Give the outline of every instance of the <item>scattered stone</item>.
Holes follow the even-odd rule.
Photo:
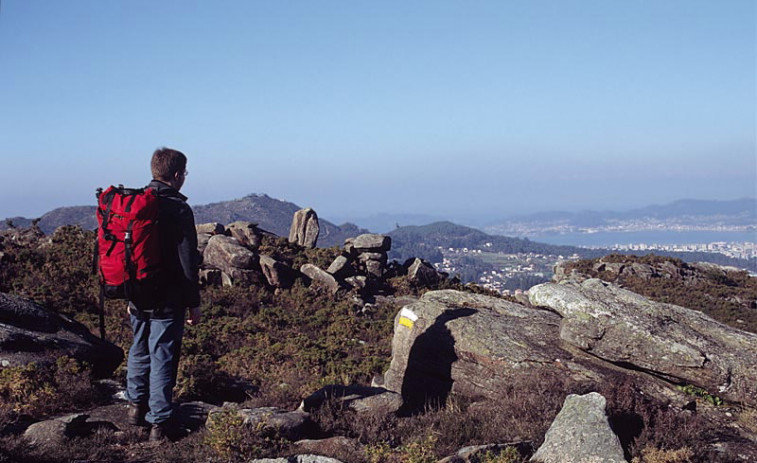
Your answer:
[[[253,249],[258,249],[262,239],[262,234],[255,223],[243,221],[237,221],[230,224],[226,227],[229,234],[234,238],[235,238],[243,245]]]
[[[414,259],[410,259],[404,265],[407,269],[407,274],[408,280],[417,285],[428,286],[435,286],[447,279],[447,274],[439,272],[429,263],[419,258]]]
[[[377,261],[386,264],[387,260],[387,254],[384,252],[364,252],[358,255],[358,261],[364,264],[371,261]]]
[[[361,290],[366,288],[367,284],[367,277],[362,275],[357,275],[359,276],[354,276],[345,278],[345,282],[351,286],[355,289]]]
[[[316,213],[313,209],[308,208],[297,211],[294,215],[290,229],[289,238],[289,242],[297,244],[310,249],[315,248],[320,231],[319,221]]]
[[[352,242],[352,244],[357,251],[361,253],[364,252],[388,252],[391,248],[391,239],[389,236],[377,234],[364,234],[356,237]]]
[[[218,269],[222,271],[221,279],[224,286],[261,284],[264,278],[260,270],[259,256],[255,253],[239,243],[238,239],[223,235],[214,235],[210,239],[204,253],[204,265]]]
[[[303,400],[298,410],[312,412],[319,409],[328,401],[335,401],[345,408],[361,414],[384,415],[396,413],[401,407],[403,403],[401,394],[383,388],[354,385],[345,386],[339,385],[331,385],[323,388]]]
[[[461,449],[454,455],[442,459],[437,463],[478,463],[482,461],[497,461],[496,456],[504,452],[509,448],[515,448],[521,455],[530,453],[532,451],[530,442],[517,442],[513,443],[480,445],[465,447]],[[487,455],[495,456],[494,460],[484,460]]]
[[[288,457],[271,459],[265,459],[249,460],[249,463],[343,463],[339,460],[323,456],[313,455],[297,455]]]
[[[252,251],[243,246],[237,239],[223,235],[215,235],[210,238],[204,253],[204,263],[226,272],[228,268],[249,269],[254,268],[257,262],[257,255]]]
[[[224,408],[216,409],[209,412],[206,425],[211,426],[219,418],[220,414],[230,408],[244,419],[244,424],[262,437],[272,437],[279,436],[292,441],[300,440],[312,436],[315,431],[315,426],[308,413],[299,410],[291,412],[275,407],[264,407],[252,409],[236,409],[236,405],[225,405]]]
[[[28,440],[30,444],[36,446],[53,448],[66,442],[68,439],[76,437],[84,437],[88,430],[86,422],[89,417],[87,414],[80,413],[35,423],[28,427],[23,436]]]
[[[372,277],[376,279],[379,279],[383,277],[384,271],[385,266],[380,261],[374,260],[370,260],[365,263],[365,271],[369,277]]]
[[[291,268],[283,263],[276,260],[271,257],[264,255],[259,255],[259,262],[261,270],[269,285],[275,288],[289,288],[294,284],[295,276]]]
[[[217,222],[209,223],[200,224],[196,225],[196,230],[198,234],[206,234],[210,235],[225,234],[225,229],[224,225]]]
[[[350,256],[354,257],[357,256],[357,251],[355,250],[354,243],[355,238],[351,238],[347,238],[345,241],[344,246],[344,252]]]
[[[347,277],[352,273],[352,269],[350,265],[351,261],[349,255],[341,254],[335,258],[327,270],[328,273],[332,275],[336,278],[343,279]]]
[[[546,434],[545,441],[529,461],[544,463],[616,463],[626,462],[620,442],[610,427],[605,411],[606,401],[602,395],[595,392],[580,396],[571,394],[567,397],[562,408]]]
[[[226,271],[222,272],[222,282],[223,286],[242,286],[242,287],[254,285],[260,285],[265,284],[265,278],[259,270],[254,270],[231,268]]]
[[[304,454],[331,456],[337,457],[342,461],[350,462],[351,461],[361,461],[364,459],[362,453],[362,447],[359,441],[342,436],[337,436],[329,438],[314,440],[301,440],[294,443],[294,451]]]
[[[312,264],[307,263],[301,267],[300,271],[311,279],[314,286],[324,288],[334,294],[340,289],[340,285],[332,275]]]

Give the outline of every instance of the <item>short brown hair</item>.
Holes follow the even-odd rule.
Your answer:
[[[164,147],[162,147],[155,150],[152,156],[151,165],[151,169],[153,178],[158,180],[169,181],[174,177],[176,173],[183,172],[186,167],[187,159],[185,155],[179,151]]]

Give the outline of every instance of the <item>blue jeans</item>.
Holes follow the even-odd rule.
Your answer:
[[[172,397],[177,375],[181,344],[184,328],[184,318],[156,319],[136,316],[132,313],[130,317],[134,335],[133,343],[129,351],[127,367],[127,385],[126,398],[133,403],[145,403],[150,407],[144,419],[149,423],[156,424],[169,420],[172,413]]]

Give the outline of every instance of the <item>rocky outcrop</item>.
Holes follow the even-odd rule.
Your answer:
[[[227,225],[226,228],[227,232],[231,237],[235,238],[243,245],[254,250],[255,250],[260,246],[262,238],[262,232],[258,229],[257,224],[251,222],[241,221],[237,221]]]
[[[523,375],[535,370],[550,370],[560,375],[571,375],[583,380],[589,376],[581,366],[571,361],[572,355],[561,348],[558,343],[560,316],[551,312],[529,308],[498,298],[449,290],[428,292],[417,302],[404,307],[396,317],[390,367],[384,375],[384,387],[401,393],[408,406],[421,406],[428,401],[443,403],[449,393],[454,392],[467,396],[496,398],[499,391],[517,375]]]
[[[35,362],[39,365],[52,365],[60,356],[67,356],[90,364],[95,375],[99,377],[109,377],[125,357],[120,348],[95,336],[83,325],[63,315],[52,312],[29,300],[0,292],[0,367],[19,366]]]
[[[311,286],[325,289],[334,295],[340,288],[340,285],[332,275],[316,266],[308,263],[303,265],[300,270],[304,274],[311,279]]]
[[[259,256],[254,252],[241,244],[237,239],[224,235],[214,235],[209,240],[203,256],[205,265],[219,269],[222,273],[224,285],[248,285],[261,282],[261,275],[259,268]]]
[[[403,265],[407,270],[407,277],[410,282],[418,286],[423,286],[432,287],[439,284],[447,279],[448,275],[445,273],[437,271],[431,264],[419,258],[413,258],[415,259],[410,259]]]
[[[335,258],[326,271],[330,274],[337,278],[344,279],[352,276],[354,272],[351,266],[352,259],[350,255],[343,253]]]
[[[545,441],[529,461],[541,463],[625,463],[624,453],[619,440],[610,427],[605,411],[606,401],[604,397],[596,392],[580,396],[571,394],[566,398],[562,409],[557,416],[545,436]]]
[[[315,289],[324,289],[335,295],[341,289],[354,290],[363,297],[370,296],[387,288],[387,279],[399,276],[406,276],[414,287],[437,286],[449,276],[437,271],[429,264],[419,259],[410,260],[402,267],[395,262],[389,263],[387,253],[391,247],[391,237],[377,234],[364,234],[346,240],[343,250],[325,270],[311,263],[305,263],[295,270],[286,263],[258,253],[263,231],[250,222],[235,222],[226,227],[221,224],[215,223],[197,225],[199,248],[203,254],[204,263],[200,273],[200,282],[204,285],[247,285],[260,284],[279,289],[290,288],[299,277]],[[309,238],[317,237],[317,217],[312,209],[304,209],[295,214],[290,239],[305,247],[313,247],[316,243]]]
[[[297,276],[295,272],[288,266],[283,263],[276,260],[271,257],[264,255],[259,255],[259,263],[262,273],[269,285],[275,288],[279,288],[286,289],[292,286]]]
[[[713,320],[700,312],[669,304],[653,302],[639,295],[597,279],[591,279],[581,282],[567,280],[560,284],[548,283],[531,288],[529,297],[532,304],[547,307],[559,313],[562,318],[559,335],[560,339],[592,355],[612,363],[632,367],[677,383],[693,384],[728,399],[756,405],[757,399],[757,335],[729,327]]]
[[[296,211],[294,215],[289,234],[289,242],[297,244],[310,249],[315,248],[320,231],[319,221],[316,213],[313,209],[307,208]]]
[[[365,275],[370,279],[381,279],[384,275],[388,260],[387,253],[391,248],[391,239],[389,236],[377,234],[363,234],[346,243],[346,247],[351,250],[351,255],[355,256],[358,273]]]
[[[196,230],[198,234],[205,234],[210,235],[225,234],[226,230],[223,224],[216,222],[210,222],[212,223],[198,224],[196,226]]]

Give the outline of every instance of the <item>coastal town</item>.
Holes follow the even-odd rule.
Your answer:
[[[622,251],[636,251],[647,252],[658,251],[681,252],[707,252],[720,253],[730,257],[744,259],[757,258],[757,242],[714,242],[703,244],[686,244],[682,245],[678,244],[671,245],[667,244],[638,244],[616,245],[601,248]],[[601,247],[591,247],[590,248],[598,249]]]
[[[547,255],[532,253],[509,254],[492,252],[484,245],[483,249],[455,248],[438,248],[444,257],[442,261],[435,264],[436,268],[451,275],[459,275],[464,282],[474,282],[483,287],[504,294],[517,294],[522,293],[534,285],[551,280],[553,269],[558,262],[569,260],[576,260],[580,258],[577,254],[569,255]],[[644,254],[656,251],[683,252],[702,252],[719,253],[735,258],[748,259],[757,257],[757,243],[751,242],[732,243],[716,242],[706,244],[672,245],[640,244],[617,245],[606,248],[612,251],[637,251]]]

